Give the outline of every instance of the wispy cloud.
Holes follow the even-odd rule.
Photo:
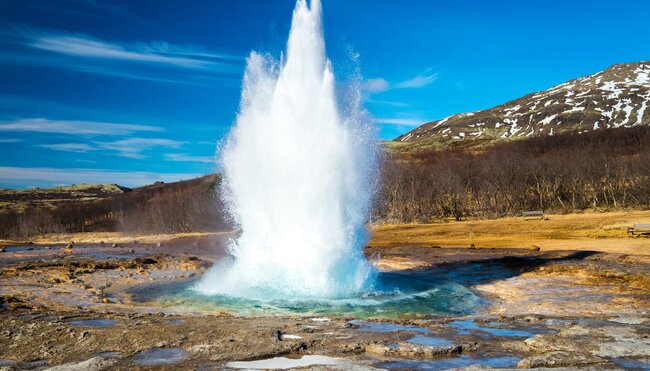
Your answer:
[[[156,147],[170,148],[175,149],[183,145],[185,142],[159,138],[130,138],[111,142],[94,142],[95,145],[101,149],[112,151],[119,155],[119,156],[136,159],[141,159],[146,157],[142,153]]]
[[[407,80],[399,83],[395,85],[395,88],[421,88],[429,85],[436,81],[438,77],[438,74],[428,70],[424,72],[424,73]]]
[[[15,138],[0,138],[0,143],[14,143],[19,142],[22,140]]]
[[[421,125],[427,121],[423,120],[403,118],[379,118],[375,120],[379,124],[384,124],[397,126],[404,127],[416,127]]]
[[[368,92],[373,93],[383,92],[395,89],[412,89],[421,88],[429,85],[436,81],[438,77],[438,73],[432,72],[431,68],[426,70],[426,71],[412,78],[396,83],[392,83],[383,78],[375,78],[364,80],[363,89]]]
[[[164,154],[165,159],[169,161],[182,162],[191,162],[208,163],[212,163],[215,161],[213,157],[207,156],[197,156],[189,154],[179,153],[174,153],[170,154]]]
[[[85,143],[60,143],[58,144],[49,144],[39,145],[39,147],[45,148],[53,150],[60,151],[80,153],[85,153],[91,151],[99,149],[97,148]]]
[[[31,182],[39,182],[43,184],[52,184],[95,183],[105,184],[110,183],[117,183],[124,186],[135,187],[140,186],[158,181],[170,182],[198,177],[202,174],[188,173],[160,173],[136,171],[122,171],[102,169],[96,169],[74,168],[67,169],[42,167],[29,168],[23,167],[0,167],[0,182],[5,184]]]
[[[3,35],[8,37],[3,40],[3,52],[0,56],[0,63],[11,64],[46,66],[117,77],[168,83],[181,83],[195,85],[209,85],[204,80],[214,78],[222,81],[237,78],[243,69],[244,57],[216,52],[192,45],[176,45],[164,41],[140,42],[107,41],[86,34],[39,30],[26,26],[15,26],[15,31]]]
[[[81,57],[111,59],[137,62],[158,63],[176,66],[186,68],[197,68],[202,69],[214,66],[215,62],[205,60],[196,58],[191,58],[192,54],[176,54],[172,52],[162,53],[157,47],[142,46],[128,47],[95,39],[85,36],[43,36],[36,38],[30,42],[31,46],[36,48],[69,55]]]
[[[0,122],[0,131],[55,133],[73,135],[113,135],[120,136],[133,134],[135,132],[157,132],[165,130],[160,127],[146,125],[104,122],[88,121],[52,120],[42,118],[30,118],[11,121]]]
[[[372,78],[374,79],[369,79],[364,81],[363,85],[363,89],[369,92],[381,92],[389,90],[390,86],[389,82],[383,78]]]
[[[39,145],[39,147],[57,151],[81,153],[85,153],[93,151],[103,151],[109,154],[135,159],[141,159],[145,158],[143,153],[156,147],[171,148],[178,148],[185,142],[180,142],[167,139],[155,138],[133,138],[129,139],[107,142],[73,143],[65,143],[47,144]]]
[[[379,100],[372,99],[368,100],[368,103],[384,106],[397,107],[410,107],[411,105],[407,103],[395,101],[391,101]]]

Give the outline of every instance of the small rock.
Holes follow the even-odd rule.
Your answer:
[[[474,245],[473,243],[469,245],[468,249],[476,249],[475,243]]]
[[[366,349],[365,347],[358,343],[353,345],[347,344],[346,344],[342,347],[338,350],[342,353],[349,353],[358,354],[363,353],[367,350]]]
[[[112,247],[116,248],[120,246],[116,243],[114,243],[113,242]]]
[[[107,304],[110,304],[111,303],[110,299],[106,298],[103,298],[102,301]]]
[[[542,249],[538,246],[536,245],[533,245],[529,246],[528,250],[535,251],[539,251]]]
[[[572,367],[608,363],[605,359],[587,354],[573,353],[560,351],[556,351],[522,359],[516,367],[521,368]]]
[[[48,368],[48,370],[53,371],[97,371],[109,368],[111,366],[119,360],[115,359],[107,359],[103,357],[97,356],[84,361],[76,363],[69,363],[61,365]]]

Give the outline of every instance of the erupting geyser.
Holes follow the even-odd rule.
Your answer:
[[[305,0],[298,0],[295,8],[285,57],[278,62],[254,52],[249,56],[244,78],[240,110],[236,122],[222,151],[225,194],[230,212],[242,233],[230,246],[233,259],[215,266],[196,286],[202,292],[259,299],[296,298],[330,298],[343,297],[371,289],[374,279],[374,271],[363,255],[363,248],[368,239],[365,225],[376,179],[377,157],[375,131],[361,107],[358,89],[348,92],[342,100],[338,101],[332,67],[326,56],[322,29],[320,0],[312,0],[310,7]]]

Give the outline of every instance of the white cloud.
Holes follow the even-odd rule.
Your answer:
[[[80,153],[85,153],[90,151],[97,150],[97,148],[85,143],[61,143],[59,144],[55,144],[39,145],[39,147],[45,148],[53,150],[60,151]]]
[[[427,121],[423,120],[414,119],[396,118],[379,118],[375,120],[379,124],[385,124],[406,127],[416,127],[421,125]]]
[[[102,184],[115,183],[125,186],[132,187],[140,186],[158,181],[170,182],[198,177],[202,174],[186,173],[160,173],[133,171],[121,171],[101,169],[92,169],[74,168],[70,169],[52,168],[33,168],[11,167],[0,167],[0,181],[6,183],[31,181],[32,182],[42,182],[52,184],[63,184],[96,183]]]
[[[164,154],[165,159],[169,161],[182,162],[191,162],[210,163],[214,163],[215,161],[214,157],[204,156],[196,156],[188,154],[184,154],[182,153],[178,154],[174,153],[174,154]]]
[[[221,64],[207,58],[236,60],[236,57],[197,50],[192,48],[173,45],[165,42],[160,42],[149,44],[140,44],[132,45],[106,42],[86,35],[54,34],[32,34],[25,35],[32,38],[27,44],[35,48],[72,56],[88,58],[94,58],[170,65],[178,67],[194,69],[207,69],[215,67]]]
[[[391,101],[377,100],[371,99],[367,102],[370,103],[378,105],[396,107],[410,107],[411,105],[407,103],[395,101]]]
[[[145,125],[103,122],[87,121],[52,120],[41,118],[33,118],[29,119],[23,119],[7,122],[0,122],[0,131],[29,132],[36,132],[53,133],[75,135],[129,135],[135,132],[142,131],[163,131],[164,129],[160,127]]]
[[[365,91],[372,92],[381,92],[389,90],[389,85],[390,85],[388,81],[382,78],[372,78],[374,79],[369,79],[363,82],[363,88]]]
[[[0,138],[0,143],[14,143],[22,141],[20,139],[12,138]]]
[[[429,85],[436,81],[438,77],[438,73],[431,73],[429,69],[423,73],[411,79],[402,82],[395,85],[396,88],[421,88]]]
[[[408,89],[421,88],[429,85],[436,81],[439,75],[429,69],[424,72],[410,79],[397,83],[391,83],[383,78],[374,78],[363,81],[363,90],[370,92],[382,92],[395,89]]]
[[[176,149],[183,145],[185,142],[159,138],[132,138],[108,142],[72,143],[62,143],[38,145],[40,147],[58,151],[81,153],[85,153],[93,151],[107,151],[111,154],[134,159],[141,159],[145,158],[143,152],[156,147],[171,148]],[[181,159],[183,155],[179,157],[167,158],[173,161],[212,162],[199,156],[190,160],[188,155],[187,159]],[[175,156],[173,155],[164,155],[167,156]]]
[[[141,159],[146,157],[142,153],[147,150],[157,147],[172,148],[179,148],[184,142],[167,139],[157,138],[130,138],[111,142],[94,142],[95,145],[101,149],[113,151],[117,153],[117,155],[135,159]]]
[[[211,80],[224,83],[231,83],[241,75],[245,58],[231,54],[215,52],[190,45],[175,45],[164,41],[152,42],[134,42],[108,41],[84,34],[75,34],[62,31],[48,31],[36,29],[26,26],[16,25],[13,32],[5,32],[2,39],[19,47],[8,48],[0,54],[0,63],[23,66],[28,65],[44,66],[62,68],[87,73],[165,83],[211,86]]]

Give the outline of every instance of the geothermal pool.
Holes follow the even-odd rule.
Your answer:
[[[273,294],[266,298],[255,299],[221,294],[205,294],[196,289],[196,282],[188,282],[159,284],[142,287],[133,293],[138,301],[156,302],[164,308],[175,311],[196,312],[224,312],[239,316],[280,315],[333,316],[350,316],[358,318],[406,319],[411,318],[430,318],[438,316],[465,315],[474,312],[484,301],[461,284],[436,278],[432,279],[423,274],[413,273],[407,274],[383,272],[376,277],[376,289],[359,294],[347,295],[331,298],[304,297],[294,298],[276,298]]]

